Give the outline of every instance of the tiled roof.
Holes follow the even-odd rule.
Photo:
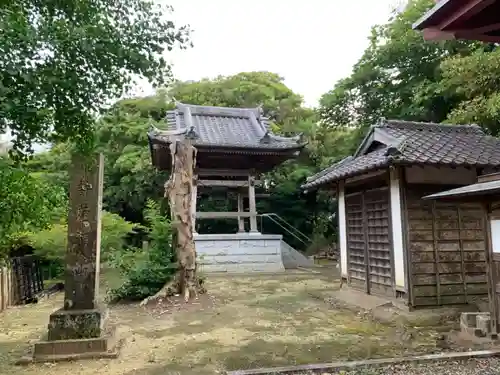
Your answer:
[[[472,196],[488,196],[500,193],[500,180],[494,180],[496,181],[481,182],[437,193],[423,197],[423,199],[440,199],[451,198],[449,199],[458,198]]]
[[[321,172],[309,178],[302,188],[308,189],[382,167],[397,163],[446,165],[478,167],[493,167],[500,166],[500,139],[485,134],[478,125],[449,125],[392,120],[385,120],[379,124],[373,126],[358,150],[356,155],[350,159],[328,168]]]
[[[160,142],[169,143],[180,136],[192,136],[194,146],[269,149],[273,150],[280,149],[296,149],[301,148],[305,145],[300,143],[300,136],[294,137],[281,137],[274,135],[270,132],[269,120],[261,114],[260,108],[235,108],[200,106],[177,103],[176,109],[168,112],[166,118],[167,126],[166,130],[155,129],[149,133],[149,138]]]

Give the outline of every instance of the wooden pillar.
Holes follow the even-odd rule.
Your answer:
[[[238,191],[237,200],[238,208],[238,212],[242,212],[244,211],[243,196],[240,191],[239,193]],[[244,217],[238,216],[238,233],[244,233],[245,231],[244,221]]]
[[[191,200],[192,198],[191,206],[191,210],[192,228],[193,234],[197,234],[196,229],[196,222],[197,202],[197,176],[193,176],[193,184],[192,195]]]
[[[482,203],[486,213],[485,217],[486,249],[487,275],[488,279],[488,294],[491,325],[491,333],[495,338],[498,334],[499,314],[497,300],[498,296],[496,287],[498,280],[494,258],[492,241],[491,220],[491,205],[487,200]]]
[[[252,174],[248,177],[249,187],[248,197],[249,199],[250,223],[250,233],[258,233],[257,224],[257,217],[255,193],[255,178]]]

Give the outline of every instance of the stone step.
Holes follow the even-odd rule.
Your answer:
[[[282,240],[281,243],[281,255],[283,264],[286,269],[293,269],[299,267],[311,267],[315,265],[314,261],[304,255],[300,252],[293,248]]]
[[[477,337],[485,337],[491,334],[491,318],[489,312],[466,312],[461,314],[460,323],[461,331],[470,335]]]

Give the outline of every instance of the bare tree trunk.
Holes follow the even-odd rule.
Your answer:
[[[172,171],[169,179],[165,184],[165,197],[168,197],[170,207],[173,232],[173,239],[177,254],[178,268],[178,272],[174,280],[165,284],[163,288],[153,296],[146,298],[141,304],[143,305],[157,299],[164,298],[173,294],[180,294],[184,296],[184,299],[187,303],[191,297],[197,297],[199,292],[204,292],[196,273],[197,268],[195,244],[193,237],[193,223],[191,214],[194,168],[196,161],[196,150],[192,145],[190,139],[173,142],[170,147],[172,162]]]

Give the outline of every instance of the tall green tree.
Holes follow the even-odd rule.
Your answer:
[[[350,131],[332,130],[319,124],[316,112],[303,106],[302,98],[287,87],[278,75],[267,72],[248,72],[226,77],[219,77],[193,82],[177,82],[167,90],[159,90],[155,96],[125,99],[114,104],[96,125],[98,145],[105,155],[105,182],[104,201],[106,209],[134,222],[144,222],[143,213],[148,198],[156,199],[163,195],[163,185],[168,177],[168,173],[159,173],[152,168],[147,140],[147,133],[149,126],[163,127],[166,111],[174,107],[173,99],[193,104],[240,107],[262,106],[265,115],[272,119],[274,131],[281,134],[303,132],[309,144],[299,159],[288,162],[268,175],[270,197],[259,201],[259,212],[276,212],[308,234],[312,232],[312,205],[300,191],[300,186],[307,176],[333,161],[346,155],[351,148]],[[69,162],[68,146],[58,144],[50,151],[36,156],[29,164],[34,170],[49,174],[61,181],[68,181],[59,171]],[[203,210],[211,211],[235,209],[225,195],[205,197],[200,203]],[[202,231],[213,232],[236,231],[235,223],[223,220],[200,221]],[[267,228],[272,232],[281,228]]]
[[[50,225],[66,214],[66,194],[62,188],[47,181],[41,176],[35,176],[12,165],[11,161],[4,157],[0,157],[0,183],[2,187],[0,191],[0,260],[4,259],[12,248],[17,245],[22,233],[37,230],[47,229]]]
[[[127,92],[138,78],[143,78],[162,86],[172,75],[164,54],[176,47],[185,48],[189,45],[187,28],[175,26],[169,18],[170,9],[150,0],[87,0],[69,1],[45,0],[12,0],[0,2],[0,134],[10,130],[13,137],[11,155],[22,158],[33,151],[33,143],[55,142],[57,146],[46,160],[51,166],[45,165],[39,169],[49,169],[54,178],[66,176],[60,168],[69,166],[69,145],[61,142],[70,141],[84,152],[94,149],[96,116],[109,106],[110,100],[115,100]],[[1,250],[8,250],[8,239],[17,231],[45,228],[54,209],[52,190],[23,170],[7,163],[0,165],[0,177],[2,184],[2,213],[0,223]]]
[[[458,93],[463,99],[448,113],[447,121],[452,123],[467,124],[479,124],[491,134],[496,136],[500,134],[500,66],[498,62],[500,58],[500,49],[496,48],[490,53],[480,48],[475,53],[465,56],[458,55],[451,57],[443,62],[441,66],[443,73],[443,77],[440,83],[444,93]]]
[[[161,85],[170,77],[170,68],[163,54],[178,46],[182,48],[188,46],[188,28],[175,26],[168,16],[168,9],[151,0],[83,0],[64,2],[53,0],[10,0],[0,5],[0,119],[0,132],[10,128],[14,137],[13,150],[22,154],[32,151],[32,143],[73,139],[81,148],[92,147],[95,117],[113,99],[119,98],[130,89],[139,76]]]
[[[382,117],[407,120],[440,122],[446,119],[448,114],[463,98],[463,93],[456,90],[444,90],[441,81],[443,74],[440,64],[450,56],[467,56],[477,50],[489,49],[490,47],[476,42],[456,41],[429,42],[424,40],[421,33],[412,29],[412,24],[436,3],[431,0],[410,0],[403,12],[395,14],[388,23],[373,27],[369,40],[370,44],[354,68],[352,74],[338,82],[333,89],[322,97],[320,103],[320,111],[322,120],[331,126],[353,126],[364,127],[374,124]]]

